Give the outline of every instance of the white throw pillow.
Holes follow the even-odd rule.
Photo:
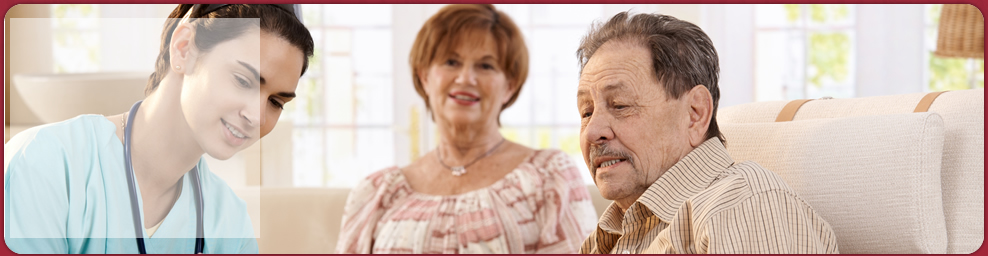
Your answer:
[[[778,174],[834,228],[841,253],[881,253],[886,254],[943,253],[947,251],[947,238],[941,190],[941,160],[944,137],[943,119],[937,113],[911,113],[903,114],[808,120],[776,123],[723,123],[720,127],[727,141],[726,146],[735,161],[753,161]]]
[[[948,233],[948,253],[972,253],[981,248],[984,238],[984,88],[944,92],[933,102],[928,111],[938,113],[943,118],[945,129],[942,164],[942,180],[944,208]],[[908,113],[912,113],[917,104],[927,93],[908,94],[844,99],[818,100],[810,101],[803,105],[795,115],[794,120],[799,120]],[[748,103],[719,110],[717,118],[719,123],[753,123],[774,122],[779,112],[788,102],[784,101]]]

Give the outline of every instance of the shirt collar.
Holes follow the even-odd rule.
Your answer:
[[[623,215],[621,210],[615,202],[611,202],[611,204],[605,210],[602,214],[599,220],[599,226],[602,230],[612,234],[621,235],[623,234],[622,225],[623,219]]]
[[[685,201],[708,187],[722,171],[726,169],[734,163],[722,142],[716,137],[707,140],[689,153],[668,170],[648,188],[636,202],[642,204],[652,211],[658,218],[665,222],[669,223]]]
[[[603,213],[598,223],[601,230],[611,234],[621,236],[626,235],[626,232],[632,232],[643,226],[640,226],[655,214],[648,208],[639,201],[635,201],[623,214],[620,208],[616,203],[612,202],[608,208]]]

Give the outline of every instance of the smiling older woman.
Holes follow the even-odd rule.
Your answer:
[[[595,227],[595,212],[576,165],[560,150],[534,150],[506,140],[499,132],[499,114],[514,102],[527,76],[528,53],[520,32],[508,16],[489,5],[449,5],[428,20],[417,35],[410,58],[415,87],[431,112],[440,135],[438,147],[410,165],[385,169],[372,174],[354,189],[348,198],[337,253],[576,253],[581,243]]]

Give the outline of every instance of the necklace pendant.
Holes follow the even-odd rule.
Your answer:
[[[451,168],[453,176],[460,176],[466,173],[466,171],[464,167],[462,166],[455,166]]]

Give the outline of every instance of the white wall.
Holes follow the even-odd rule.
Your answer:
[[[50,25],[43,21],[47,21],[48,5],[18,5],[11,9],[10,16],[15,18],[6,19],[10,29],[6,31],[10,40],[6,54],[5,72],[9,72],[5,78],[5,83],[10,86],[7,91],[9,95],[10,124],[37,124],[38,120],[29,111],[13,85],[11,79],[13,75],[24,73],[31,73],[52,72],[52,38]]]
[[[163,27],[168,15],[177,5],[157,4],[126,5],[104,4],[99,6],[101,19],[100,30],[100,63],[102,71],[153,71],[155,59],[159,52]]]
[[[744,5],[703,5],[702,10],[701,20],[698,24],[710,37],[718,54],[721,72],[718,84],[720,89],[721,95],[718,108],[722,108],[754,101],[754,48],[754,5]]]
[[[100,5],[99,53],[100,71],[112,72],[117,71],[152,71],[160,44],[160,35],[165,18],[176,5],[153,5],[147,4],[135,5],[124,4],[120,5]],[[10,28],[8,32],[10,38],[6,71],[10,72],[6,79],[18,74],[53,73],[52,38],[53,38],[50,20],[46,18],[50,9],[50,5],[17,5],[7,16],[18,17],[9,19]],[[36,125],[41,123],[27,107],[15,88],[10,88],[10,123],[15,126]]]
[[[857,5],[857,55],[856,62],[858,70],[856,78],[856,97],[862,97],[887,95],[924,92],[924,64],[923,49],[925,27],[923,14],[924,10],[923,5],[917,4],[909,5]]]
[[[856,5],[855,45],[856,53],[853,66],[855,70],[855,97],[863,97],[924,92],[925,66],[923,62],[924,26],[923,5],[912,4],[910,5]],[[755,86],[754,67],[754,5],[704,5],[701,26],[712,39],[720,57],[721,71],[721,108],[754,101]]]
[[[420,155],[428,150],[425,146],[426,142],[430,136],[428,126],[432,122],[422,122],[429,117],[424,104],[414,88],[408,60],[411,48],[416,35],[424,22],[428,19],[430,15],[436,12],[443,5],[394,5],[392,13],[392,36],[393,68],[392,72],[394,87],[394,121],[396,134],[408,136],[395,136],[395,165],[404,166],[409,164]],[[418,116],[417,121],[411,118],[411,112],[416,112]],[[418,140],[417,144],[411,140]]]

